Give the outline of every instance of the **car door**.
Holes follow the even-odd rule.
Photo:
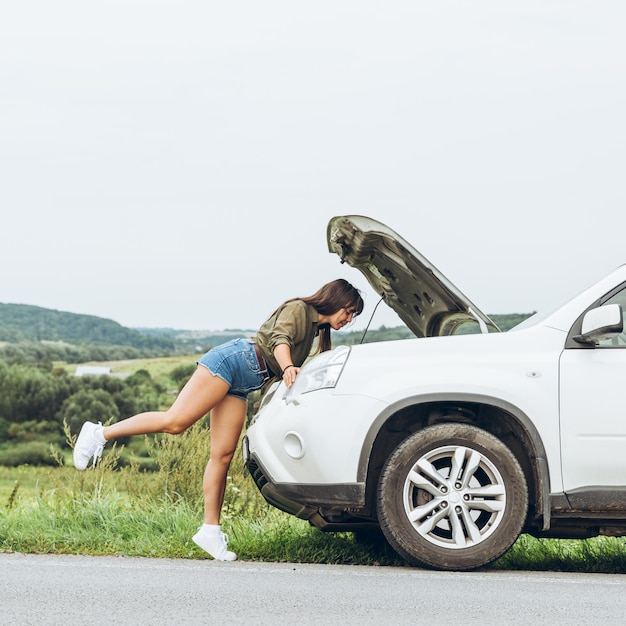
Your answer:
[[[619,335],[599,341],[594,348],[565,348],[560,361],[560,405],[562,464],[562,477],[565,492],[573,495],[576,505],[585,508],[604,505],[626,510],[626,330]],[[619,303],[622,307],[623,316],[626,311],[626,288],[622,288],[608,297],[602,304]],[[610,488],[601,491],[598,487]]]

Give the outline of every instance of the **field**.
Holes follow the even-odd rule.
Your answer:
[[[110,367],[112,375],[117,375],[122,376],[129,375],[140,370],[144,370],[148,371],[153,379],[157,382],[166,386],[171,383],[169,377],[169,373],[175,368],[179,366],[193,364],[201,355],[191,355],[128,360],[104,361],[80,363],[80,365],[91,365],[101,367]],[[69,374],[73,374],[77,368],[77,364],[55,363],[55,367],[60,367],[66,370]]]

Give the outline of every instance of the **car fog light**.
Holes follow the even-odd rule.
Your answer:
[[[284,435],[284,448],[289,456],[295,459],[301,459],[305,453],[305,445],[300,435],[296,432],[290,431]]]

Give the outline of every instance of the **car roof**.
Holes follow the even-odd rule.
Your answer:
[[[495,323],[477,307],[427,259],[403,238],[387,226],[369,217],[356,215],[336,216],[328,222],[327,237],[329,251],[338,255],[342,262],[360,270],[373,288],[417,337],[441,336],[464,332],[488,332],[500,331]]]

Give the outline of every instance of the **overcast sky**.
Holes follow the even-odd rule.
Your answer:
[[[343,266],[326,248],[326,225],[334,215],[363,214],[382,221],[405,237],[486,313],[531,312],[573,294],[626,261],[626,37],[625,2],[528,0],[517,2],[387,0],[279,1],[143,0],[24,0],[4,4],[0,12],[0,203],[2,214],[0,302],[21,303],[110,318],[124,325],[198,329],[257,328],[284,298],[309,295],[325,282],[343,276],[366,292],[366,315],[377,302],[359,271]],[[394,315],[378,312],[372,325],[401,323]]]

